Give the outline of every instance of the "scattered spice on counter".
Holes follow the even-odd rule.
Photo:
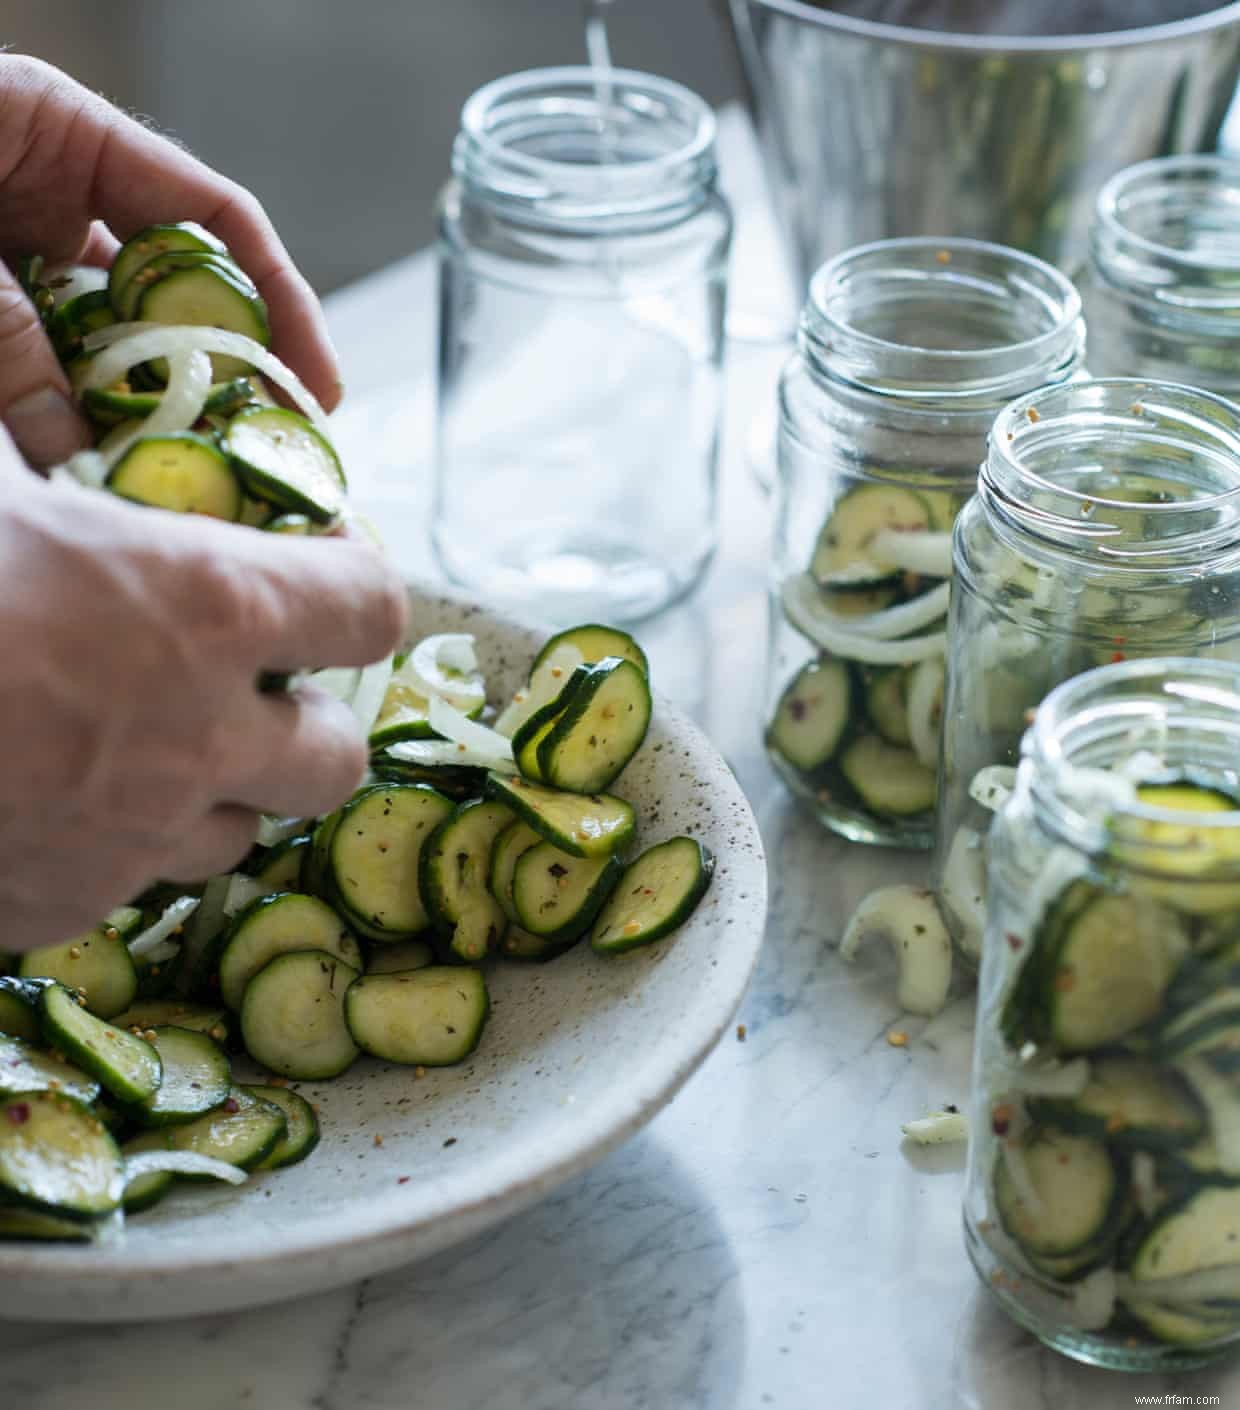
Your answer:
[[[909,1040],[906,1032],[902,1030],[890,1030],[887,1034],[887,1041],[889,1045],[895,1048],[902,1048],[907,1046]]]
[[[744,1023],[737,1025],[736,1032],[737,1041],[742,1043],[746,1041],[747,1035],[747,1027]]]

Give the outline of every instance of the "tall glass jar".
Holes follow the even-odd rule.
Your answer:
[[[855,248],[828,262],[815,274],[800,323],[797,352],[783,374],[779,394],[778,478],[765,739],[770,759],[783,778],[827,827],[858,842],[929,846],[934,815],[952,523],[973,490],[988,428],[1006,401],[1045,383],[1062,383],[1077,375],[1084,344],[1078,297],[1074,287],[1052,267],[1014,250],[970,240],[899,239]]]
[[[1046,1342],[1081,1360],[1121,1369],[1156,1370],[1197,1365],[1240,1340],[1240,666],[1230,661],[1174,658],[1102,666],[1058,687],[1042,704],[1024,743],[1015,788],[991,833],[990,894],[980,983],[965,1223],[966,1243],[979,1275],[1010,1314]]]
[[[1056,684],[1098,665],[1134,657],[1240,654],[1240,409],[1222,398],[1179,385],[1111,378],[1040,391],[1012,403],[996,419],[975,497],[957,519],[936,859],[937,880],[949,923],[965,956],[977,960],[984,907],[985,838],[1003,766],[1013,766],[1030,713]]]
[[[1183,382],[1235,397],[1240,385],[1240,160],[1215,156],[1161,158],[1137,164],[1118,173],[1099,192],[1091,234],[1089,261],[1079,279],[1089,331],[1091,372],[1100,376],[1138,376]]]
[[[548,620],[635,619],[655,611],[693,586],[711,557],[716,541],[716,463],[726,266],[732,218],[716,184],[715,121],[708,105],[681,85],[635,72],[563,68],[522,73],[488,84],[467,102],[439,212],[440,330],[437,476],[432,533],[440,564],[453,580]]]

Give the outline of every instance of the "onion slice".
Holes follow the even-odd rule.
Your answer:
[[[972,799],[986,809],[996,812],[1005,805],[1014,788],[1016,779],[1016,768],[1005,765],[991,765],[978,771],[969,786],[969,794]]]
[[[902,1125],[901,1132],[917,1145],[928,1146],[960,1143],[968,1140],[968,1126],[966,1116],[958,1111],[943,1110],[931,1113]]]
[[[943,704],[943,693],[946,673],[943,659],[935,657],[921,662],[913,669],[908,686],[907,720],[910,739],[914,752],[921,763],[931,769],[937,767],[939,756],[940,726]]]
[[[952,571],[952,533],[946,532],[883,529],[874,535],[871,546],[875,558],[884,563],[890,563],[903,570],[936,577],[949,577]]]
[[[986,923],[986,900],[987,892],[986,861],[981,834],[970,828],[964,827],[958,829],[949,849],[940,885],[940,901],[955,918],[960,926],[959,943],[965,954],[975,959],[980,958]]]
[[[365,667],[361,672],[350,705],[363,734],[369,737],[378,718],[394,670],[394,657],[390,655],[384,659]]]
[[[508,739],[489,727],[471,720],[439,697],[433,695],[429,701],[429,718],[431,726],[443,739],[463,746],[475,759],[488,761],[487,766],[506,772],[516,772],[511,743]]]
[[[255,841],[260,845],[266,847],[273,847],[305,830],[305,819],[298,817],[277,817],[270,815],[263,815],[260,819]]]
[[[823,609],[819,587],[809,574],[795,574],[786,579],[781,590],[782,603],[788,620],[812,642],[837,656],[877,665],[906,665],[944,655],[946,651],[946,633],[942,631],[923,636],[897,640],[878,639],[858,628],[866,619],[848,619],[848,628],[844,629],[834,615]],[[936,594],[931,593],[916,601],[923,604]],[[941,616],[943,608],[939,606],[937,615]]]
[[[271,894],[271,888],[254,878],[243,873],[231,873],[222,903],[222,914],[224,918],[231,917],[255,900],[265,895]]]
[[[200,905],[200,899],[192,896],[184,896],[174,901],[164,909],[157,921],[134,937],[127,945],[132,958],[145,958],[183,926],[185,922]]]
[[[211,364],[206,352],[190,349],[169,355],[169,380],[156,409],[128,434],[115,441],[103,455],[106,468],[111,469],[141,439],[179,433],[189,430],[202,414],[211,387]]]
[[[140,1177],[153,1173],[166,1172],[178,1174],[207,1176],[235,1185],[243,1184],[248,1177],[246,1171],[230,1163],[192,1151],[153,1150],[136,1152],[125,1157],[124,1170],[126,1186]]]
[[[536,711],[556,698],[577,666],[584,664],[584,656],[580,649],[570,643],[564,643],[554,649],[532,674],[527,685],[516,692],[512,700],[496,719],[495,730],[509,738]]]
[[[485,703],[485,685],[480,674],[472,635],[443,633],[429,636],[415,644],[408,659],[409,673],[420,692],[428,698],[438,697],[458,710],[467,713],[481,708]]]
[[[881,935],[891,946],[899,966],[898,1002],[906,1012],[930,1016],[939,1013],[946,1004],[952,971],[952,950],[950,938],[932,892],[906,885],[882,888],[869,894],[854,911],[840,945],[840,956],[847,961],[854,959],[863,940],[870,934]]]

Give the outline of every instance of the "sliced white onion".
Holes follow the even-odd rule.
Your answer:
[[[378,718],[393,672],[393,658],[390,654],[385,659],[365,667],[361,673],[351,701],[352,710],[364,735],[369,736]]]
[[[880,935],[890,944],[899,965],[898,1001],[906,1012],[930,1016],[939,1013],[946,1003],[952,970],[952,950],[950,937],[931,892],[904,884],[875,890],[862,901],[851,918],[840,945],[841,959],[852,961],[867,935]]]
[[[563,643],[551,652],[532,674],[528,684],[515,693],[513,699],[496,720],[495,729],[499,733],[509,738],[531,715],[556,698],[575,669],[584,663],[584,656],[580,649],[569,643]]]
[[[509,772],[516,772],[511,742],[492,728],[471,720],[439,697],[432,696],[429,701],[429,718],[431,726],[442,738],[465,747],[472,755],[490,761],[485,765]]]
[[[517,772],[515,762],[503,762],[496,759],[489,753],[480,754],[464,744],[441,739],[401,741],[388,746],[385,752],[394,759],[421,767],[462,766],[492,768],[499,772],[512,773]]]
[[[425,638],[415,644],[406,663],[415,687],[428,698],[438,697],[462,712],[475,711],[485,704],[485,685],[478,669],[473,636],[466,634],[436,634]]]
[[[44,271],[40,280],[51,290],[54,306],[59,308],[80,295],[106,289],[108,282],[107,270],[93,266],[67,265]]]
[[[993,765],[979,770],[969,785],[969,796],[981,806],[993,812],[1002,808],[1014,789],[1016,778],[1016,768],[1004,765]]]
[[[1161,1201],[1157,1181],[1157,1167],[1153,1155],[1147,1151],[1139,1151],[1132,1156],[1130,1168],[1132,1189],[1135,1202],[1139,1211],[1143,1217],[1150,1218],[1156,1211]]]
[[[1112,1321],[1117,1293],[1117,1280],[1114,1268],[1108,1265],[1097,1269],[1073,1285],[1071,1296],[1071,1319],[1078,1328],[1088,1331],[1100,1331]]]
[[[135,958],[144,958],[183,926],[200,904],[199,897],[185,896],[174,901],[164,909],[158,920],[127,943],[130,954]]]
[[[351,706],[361,680],[361,668],[351,668],[337,667],[317,670],[310,675],[309,680],[313,685],[331,695],[342,703]]]
[[[874,535],[871,548],[875,559],[907,571],[935,577],[949,577],[952,571],[952,537],[951,532],[883,530]]]
[[[980,956],[985,932],[987,883],[986,876],[986,859],[981,835],[972,829],[961,827],[957,832],[949,849],[940,884],[940,900],[957,920],[960,931],[958,941],[965,954],[976,960]]]
[[[131,323],[114,325],[88,335],[84,341],[86,352],[99,351],[82,378],[82,387],[107,387],[138,363],[188,350],[233,356],[254,366],[273,383],[281,388],[327,440],[331,439],[326,415],[318,401],[292,370],[253,339],[232,331],[200,326],[168,326]]]
[[[52,468],[49,474],[49,479],[54,482],[67,481],[92,489],[102,489],[106,481],[109,467],[103,456],[96,449],[77,451],[65,462]]]
[[[829,628],[876,640],[892,640],[910,635],[940,620],[947,612],[950,594],[950,583],[945,583],[904,603],[860,616],[834,613],[827,604],[829,600],[810,573],[796,575],[801,580],[795,590],[806,611]]]
[[[229,878],[222,904],[222,914],[224,918],[231,917],[258,898],[271,893],[271,888],[253,877],[240,873],[232,873]]]
[[[211,363],[207,353],[195,350],[184,350],[170,355],[168,383],[155,410],[128,433],[114,440],[102,454],[106,466],[110,471],[139,439],[178,433],[189,430],[202,414],[211,387]]]
[[[859,624],[867,619],[848,619],[850,629],[846,630],[824,615],[819,587],[810,574],[795,574],[786,579],[781,590],[781,598],[787,619],[812,642],[835,655],[876,665],[906,665],[946,654],[946,632],[940,632],[913,638],[891,641],[876,639],[858,629]]]
[[[945,1110],[931,1113],[902,1125],[901,1132],[916,1144],[926,1146],[961,1143],[968,1140],[968,1126],[966,1117],[962,1112]]]
[[[1240,1109],[1237,1105],[1232,1078],[1218,1072],[1201,1057],[1190,1056],[1176,1064],[1178,1070],[1188,1082],[1207,1114],[1220,1170],[1225,1176],[1240,1176]]]
[[[169,938],[149,949],[142,957],[148,965],[162,964],[174,958],[180,953],[182,946],[181,941]]]
[[[912,671],[908,686],[907,716],[910,741],[919,761],[928,768],[937,768],[940,750],[939,746],[945,676],[944,659],[935,657],[921,662]]]
[[[179,1174],[207,1176],[238,1186],[247,1180],[247,1172],[237,1166],[218,1159],[190,1151],[153,1150],[136,1152],[125,1157],[124,1166],[126,1186],[141,1177],[152,1173],[167,1172]]]
[[[305,830],[305,819],[298,817],[278,817],[271,815],[264,815],[260,818],[255,842],[264,847],[273,847]]]
[[[1030,1062],[1008,1072],[1011,1084],[1016,1089],[1029,1096],[1071,1098],[1079,1096],[1087,1087],[1090,1077],[1090,1065],[1086,1058],[1075,1058],[1065,1062],[1052,1060]]]

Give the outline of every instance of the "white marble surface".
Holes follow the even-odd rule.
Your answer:
[[[947,1101],[964,1101],[969,1039],[968,998],[931,1023],[900,1017],[887,955],[869,951],[851,968],[834,951],[848,909],[877,880],[921,876],[920,859],[867,852],[827,838],[781,794],[760,753],[758,732],[767,514],[741,454],[755,409],[769,394],[780,350],[741,344],[731,356],[722,552],[700,593],[645,633],[659,683],[695,713],[730,759],[758,812],[768,849],[772,903],[764,960],[740,1015],[747,1037],[729,1036],[679,1097],[646,1131],[543,1204],[491,1234],[421,1264],[335,1292],[267,1309],[141,1328],[0,1324],[0,1408],[16,1410],[234,1410],[869,1410],[1128,1410],[1137,1395],[1217,1396],[1219,1406],[1240,1406],[1240,1366],[1172,1377],[1131,1377],[1084,1368],[1040,1348],[992,1307],[967,1264],[959,1232],[960,1152],[910,1153],[901,1146],[899,1123]],[[421,257],[335,299],[330,311],[356,402],[342,429],[368,500],[411,567],[425,562],[424,521],[431,269]],[[911,1035],[903,1050],[885,1042],[893,1025]]]

